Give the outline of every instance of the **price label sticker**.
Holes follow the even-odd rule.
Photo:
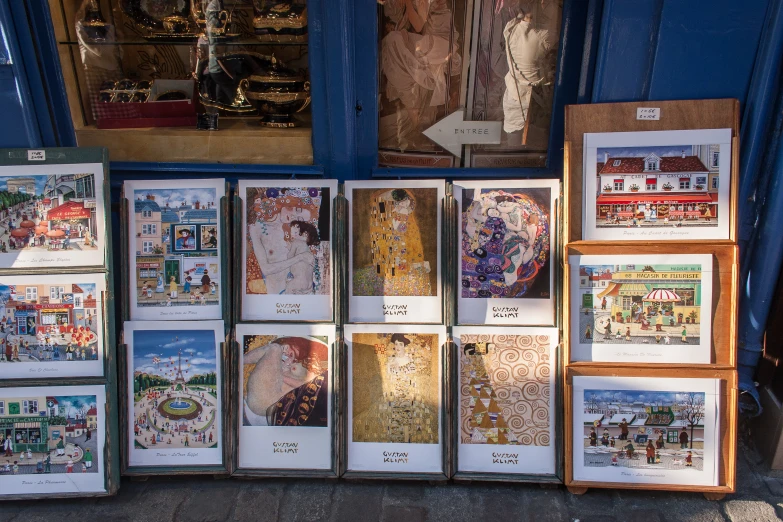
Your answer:
[[[43,150],[28,150],[28,161],[45,161],[46,157],[45,151]]]
[[[637,108],[637,117],[636,115],[637,120],[660,120],[660,108]]]

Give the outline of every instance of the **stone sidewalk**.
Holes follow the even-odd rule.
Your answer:
[[[738,492],[718,502],[709,501],[699,494],[610,490],[591,490],[581,496],[570,495],[563,487],[543,488],[536,485],[515,485],[486,483],[434,485],[411,482],[397,483],[278,479],[254,480],[216,479],[204,477],[184,478],[152,478],[145,482],[123,480],[119,494],[112,498],[68,500],[0,502],[0,522],[59,521],[143,522],[254,521],[347,521],[454,522],[463,520],[495,522],[519,521],[642,522],[677,521],[710,522],[714,521],[757,522],[780,520],[783,515],[783,472],[768,471],[753,451],[743,446],[738,459]]]

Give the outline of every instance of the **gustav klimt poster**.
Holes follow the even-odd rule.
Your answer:
[[[349,227],[349,320],[356,322],[441,322],[441,276],[440,269],[441,251],[441,205],[445,192],[444,181],[368,181],[364,182],[346,182],[346,197],[349,203],[350,222]]]
[[[553,474],[555,470],[555,381],[557,334],[556,328],[527,328],[455,327],[453,333],[458,355],[459,388],[458,471],[542,474]]]
[[[346,325],[346,337],[349,349],[349,418],[348,469],[353,470],[386,470],[406,472],[441,471],[440,450],[442,443],[442,389],[441,346],[445,338],[445,327],[438,326]]]

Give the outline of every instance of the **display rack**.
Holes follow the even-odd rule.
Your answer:
[[[736,489],[737,377],[737,306],[738,298],[737,195],[739,183],[739,101],[731,99],[690,101],[656,101],[570,106],[566,107],[564,228],[565,242],[562,262],[564,267],[563,318],[564,366],[563,381],[565,412],[565,483],[570,492],[583,495],[589,488],[619,488],[702,492],[708,499],[717,500]],[[731,129],[730,208],[721,211],[729,220],[729,238],[713,240],[665,241],[586,241],[582,239],[585,159],[584,137],[586,133],[686,130],[692,129]],[[574,425],[576,417],[573,410],[572,379],[576,376],[677,377],[719,379],[721,383],[718,440],[720,451],[718,462],[718,484],[713,486],[598,482],[574,480],[574,461],[582,456],[574,455]],[[571,331],[570,320],[574,304],[570,298],[570,285],[580,283],[570,280],[568,255],[615,254],[671,254],[676,253],[711,254],[712,261],[711,358],[709,364],[658,364],[634,362],[575,362],[571,360],[571,338],[579,333]],[[638,116],[641,109],[657,111],[657,120]]]
[[[118,440],[117,354],[114,321],[114,290],[113,255],[109,246],[111,242],[109,163],[107,150],[103,148],[46,148],[33,150],[23,149],[0,149],[0,166],[41,166],[46,174],[58,174],[58,166],[68,166],[82,164],[101,164],[103,168],[102,194],[104,237],[96,238],[103,250],[104,260],[102,264],[87,266],[57,266],[57,272],[62,275],[103,274],[106,279],[106,290],[101,295],[103,322],[100,326],[103,334],[103,375],[99,377],[80,377],[17,379],[3,379],[0,385],[0,393],[20,388],[40,390],[41,396],[46,396],[54,390],[76,394],[84,387],[101,388],[105,391],[104,409],[100,414],[105,425],[105,433],[100,436],[104,443],[104,450],[96,465],[104,464],[99,471],[103,476],[104,491],[77,490],[73,492],[63,492],[53,488],[43,492],[38,485],[45,483],[34,478],[26,488],[34,491],[29,493],[4,493],[2,499],[44,499],[115,495],[120,485],[120,454]],[[53,274],[52,268],[12,268],[0,269],[2,276]],[[46,445],[50,447],[47,433]],[[65,481],[70,487],[73,481]],[[37,475],[28,475],[32,479]],[[52,478],[57,475],[45,475]],[[4,486],[6,492],[10,489]],[[44,406],[49,411],[48,405]]]

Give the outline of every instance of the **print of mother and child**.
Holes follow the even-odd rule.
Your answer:
[[[323,261],[319,262],[322,250],[318,245],[329,240],[329,196],[327,188],[260,188],[251,188],[247,194],[249,202],[247,234],[253,251],[247,257],[247,293],[252,294],[269,294],[308,295],[326,293],[324,282],[328,280]]]

